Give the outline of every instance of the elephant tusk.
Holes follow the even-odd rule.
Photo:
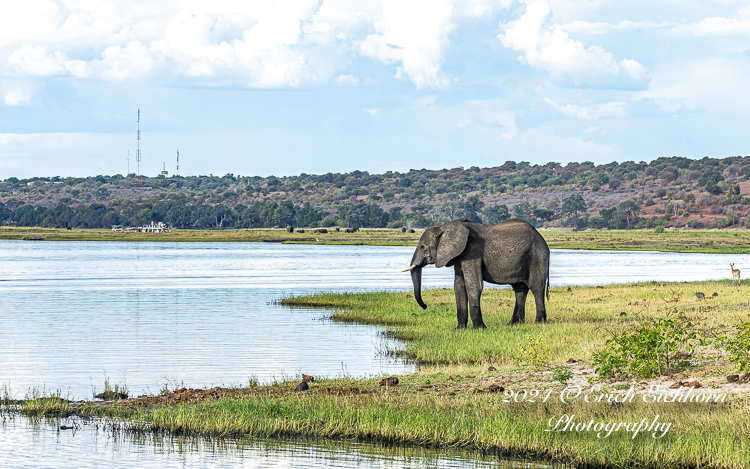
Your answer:
[[[412,265],[412,266],[406,269],[402,270],[402,272],[410,271],[418,266],[416,265]]]

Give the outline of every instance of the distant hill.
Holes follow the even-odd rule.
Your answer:
[[[620,229],[667,227],[714,228],[750,226],[747,216],[750,208],[750,157],[693,160],[677,156],[644,162],[629,162],[595,165],[591,162],[541,165],[509,161],[495,168],[462,168],[371,174],[361,171],[284,177],[212,176],[143,178],[143,187],[134,185],[134,175],[101,176],[82,178],[8,178],[0,183],[0,224],[18,226],[81,227],[98,228],[118,224],[133,226],[162,221],[179,228],[236,228],[284,226],[425,227],[461,217],[492,224],[511,217],[522,218],[539,227],[605,228]]]

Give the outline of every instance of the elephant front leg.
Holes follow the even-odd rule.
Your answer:
[[[476,261],[464,263],[462,267],[468,300],[470,314],[474,329],[486,329],[482,316],[481,307],[481,296],[483,289],[483,281],[481,269],[481,262],[478,260]]]
[[[467,327],[468,317],[467,295],[464,276],[462,271],[459,266],[455,266],[454,290],[456,301],[458,323],[456,329],[462,329]]]
[[[511,319],[510,325],[512,325],[525,322],[525,309],[526,297],[529,289],[527,285],[522,283],[512,284],[512,287],[515,293],[516,302],[512,318]]]

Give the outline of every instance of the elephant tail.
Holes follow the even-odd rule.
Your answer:
[[[550,274],[550,257],[548,254],[547,262],[547,266],[546,285],[545,289],[546,291],[546,299],[549,300],[550,298],[549,290],[550,288],[550,280],[549,282]]]

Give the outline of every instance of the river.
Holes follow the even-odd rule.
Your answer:
[[[320,376],[361,376],[403,373],[413,370],[414,366],[388,357],[381,351],[394,344],[383,338],[378,327],[335,323],[328,319],[329,312],[318,309],[282,307],[273,303],[284,296],[324,291],[410,290],[410,275],[399,271],[408,266],[413,247],[286,245],[271,243],[46,242],[0,241],[0,384],[13,396],[22,398],[30,388],[59,392],[72,399],[90,398],[102,390],[105,379],[128,388],[131,395],[154,393],[177,386],[198,387],[241,385],[253,380],[267,382],[304,373]],[[242,467],[266,450],[285,465],[312,467],[326,454],[325,445],[288,443],[251,441],[230,443],[217,453],[209,441],[189,445],[173,439],[157,447],[153,441],[120,438],[121,444],[97,444],[115,437],[86,424],[76,433],[61,433],[52,425],[4,414],[0,432],[0,467],[45,467],[40,461],[55,460],[55,467],[97,467],[96,458],[127,461],[137,457],[142,467],[166,467],[190,459],[199,463],[177,467]],[[552,286],[614,283],[652,280],[683,281],[730,278],[729,264],[746,265],[750,255],[684,254],[671,253],[552,250],[551,279]],[[452,269],[424,269],[423,287],[452,287]],[[366,459],[383,452],[364,445],[335,453]],[[455,456],[423,455],[413,461],[419,467],[428,461],[436,467]],[[89,466],[76,459],[76,452],[85,448],[93,452]],[[480,464],[474,459],[463,460],[462,464]],[[222,463],[210,459],[219,453]],[[375,466],[385,460],[374,458]]]

